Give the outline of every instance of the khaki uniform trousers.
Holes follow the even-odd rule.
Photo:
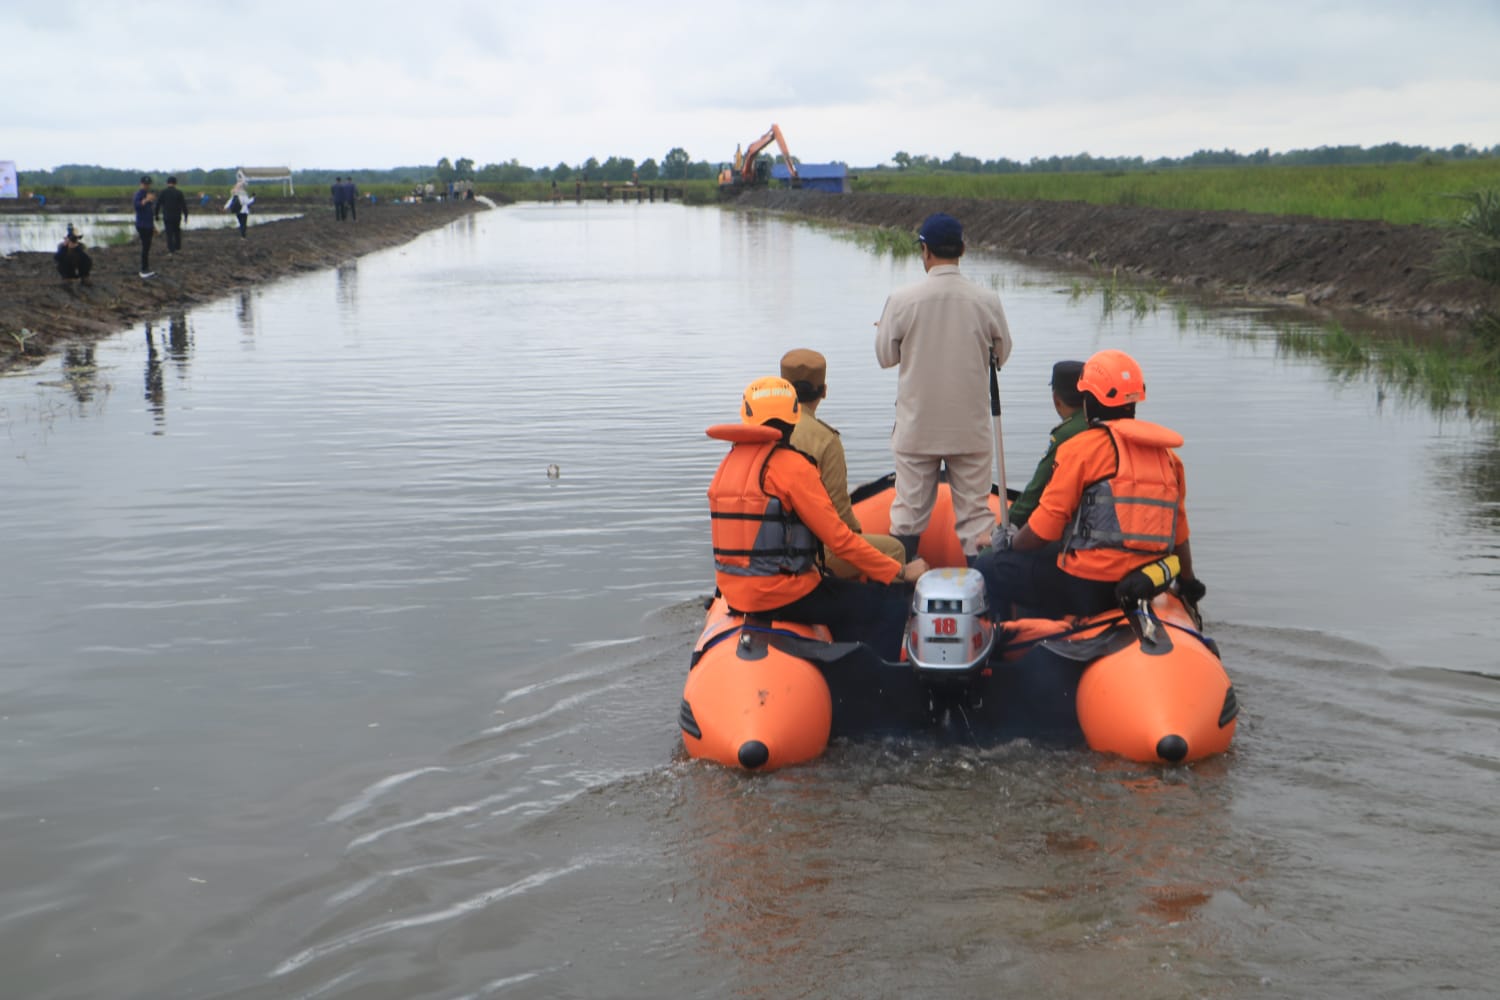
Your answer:
[[[988,503],[992,485],[993,453],[983,452],[947,456],[894,453],[895,477],[895,494],[890,514],[892,536],[918,536],[926,529],[935,503],[940,467],[946,465],[954,512],[956,532],[966,556],[977,554],[979,537],[992,533],[996,522]]]
[[[907,561],[902,543],[892,536],[879,534],[861,534],[862,538],[885,555],[903,564]],[[845,579],[858,579],[862,577],[861,571],[845,560],[835,554],[825,546],[824,551],[826,568],[835,576]]]

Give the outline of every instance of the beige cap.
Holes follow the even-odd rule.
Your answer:
[[[826,359],[821,353],[808,349],[795,349],[783,355],[780,365],[781,377],[793,383],[801,381],[807,383],[814,389],[822,387],[826,379]]]

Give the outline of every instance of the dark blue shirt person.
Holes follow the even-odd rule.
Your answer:
[[[133,196],[133,203],[135,218],[135,226],[139,236],[141,246],[140,277],[144,279],[155,277],[149,266],[149,257],[151,245],[155,232],[155,214],[157,197],[151,189],[152,181],[151,176],[141,176],[140,186]]]

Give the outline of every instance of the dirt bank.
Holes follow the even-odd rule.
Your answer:
[[[327,268],[372,251],[396,246],[472,212],[486,210],[479,202],[360,205],[357,222],[337,223],[325,201],[294,202],[263,199],[266,214],[305,211],[303,217],[251,226],[244,240],[235,228],[184,231],[182,252],[169,256],[160,232],[152,244],[151,263],[158,276],[145,281],[139,277],[139,244],[88,248],[94,263],[89,285],[60,281],[50,253],[19,253],[0,259],[0,371],[39,361],[65,342],[106,336],[177,308],[204,303],[291,274]],[[128,211],[128,205],[114,201],[99,204],[73,203],[46,212],[57,216],[59,240],[71,215]]]
[[[1500,308],[1495,289],[1477,282],[1444,283],[1431,272],[1444,234],[1431,227],[1222,212],[1186,212],[1062,202],[1016,202],[875,195],[836,195],[798,191],[748,192],[735,202],[736,207],[766,209],[835,221],[893,227],[915,232],[924,217],[939,210],[961,219],[969,246],[1053,266],[1120,272],[1154,282],[1187,287],[1221,301],[1272,302],[1306,310],[1318,316],[1447,331],[1462,330],[1480,308]]]

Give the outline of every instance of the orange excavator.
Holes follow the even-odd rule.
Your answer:
[[[771,166],[770,157],[761,158],[760,154],[774,141],[778,145],[784,159],[793,187],[801,186],[796,164],[779,127],[773,123],[767,131],[742,151],[737,147],[732,167],[724,167],[719,174],[719,186],[721,191],[765,185],[770,180]]]

